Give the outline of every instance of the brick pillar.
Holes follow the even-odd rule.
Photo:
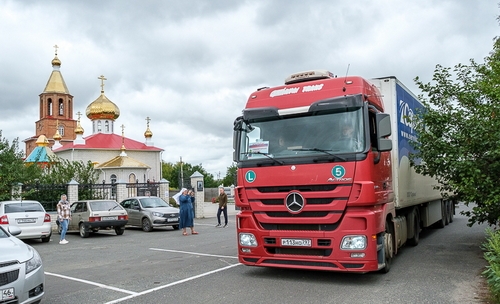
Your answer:
[[[68,202],[72,203],[77,201],[79,200],[78,185],[80,184],[73,179],[66,185],[68,185],[67,190],[68,191],[67,196]]]
[[[162,198],[165,202],[169,203],[169,181],[163,178],[159,181],[159,197]]]
[[[205,217],[204,210],[204,178],[202,174],[197,171],[191,175],[191,185],[193,185],[195,194],[195,217],[198,218],[203,218]]]
[[[128,198],[128,192],[126,187],[126,183],[121,181],[117,181],[116,186],[116,201],[119,203],[127,198]]]

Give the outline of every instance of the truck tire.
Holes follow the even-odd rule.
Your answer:
[[[413,237],[408,239],[407,242],[410,246],[417,246],[419,242],[420,224],[420,220],[417,209],[415,208],[414,208],[410,215],[412,218],[412,222],[414,233]]]
[[[394,253],[394,229],[391,221],[387,220],[385,225],[384,242],[384,246],[385,266],[379,271],[382,273],[388,273],[390,270]]]
[[[445,227],[446,223],[447,212],[446,211],[446,203],[443,201],[441,201],[441,219],[437,221],[435,225],[436,225],[437,228],[441,228],[440,229]]]

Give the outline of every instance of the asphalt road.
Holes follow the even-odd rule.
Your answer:
[[[58,234],[53,235],[51,242],[26,241],[39,251],[43,259],[46,275],[46,293],[43,303],[215,303],[426,303],[482,303],[478,294],[483,280],[480,274],[486,264],[482,256],[481,245],[484,241],[485,226],[466,227],[467,218],[457,214],[453,223],[442,229],[424,230],[418,247],[404,247],[394,261],[390,273],[347,274],[342,273],[251,267],[239,264],[236,255],[236,237],[234,215],[230,216],[229,228],[215,228],[216,220],[212,218],[196,219],[195,225],[200,234],[184,236],[170,228],[161,228],[149,233],[133,228],[128,228],[122,236],[115,235],[114,231],[99,232],[83,240],[78,234],[68,234],[69,245],[58,245]]]

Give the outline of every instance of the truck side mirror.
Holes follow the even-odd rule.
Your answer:
[[[380,152],[392,150],[392,140],[384,137],[391,136],[391,123],[389,114],[385,113],[376,113],[377,143],[377,148]]]

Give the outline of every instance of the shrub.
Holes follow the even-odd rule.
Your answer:
[[[482,246],[482,249],[485,251],[484,256],[489,265],[485,267],[487,268],[482,273],[486,278],[491,294],[491,299],[496,303],[500,303],[500,231],[494,231],[490,229],[487,229],[486,234],[487,234],[486,241]]]

